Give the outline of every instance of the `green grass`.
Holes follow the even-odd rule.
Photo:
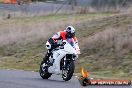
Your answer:
[[[41,41],[38,41],[26,44],[27,45],[20,45],[18,46],[14,44],[15,45],[9,46],[7,44],[6,49],[4,46],[2,47],[1,48],[2,51],[0,51],[1,52],[2,52],[4,53],[0,53],[1,59],[0,57],[0,62],[1,64],[0,68],[12,68],[16,69],[31,70],[38,71],[39,65],[40,64],[43,57],[43,52],[45,52],[45,49],[43,49],[43,41],[39,40]]]

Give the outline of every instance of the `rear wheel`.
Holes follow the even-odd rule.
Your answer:
[[[62,74],[63,72],[62,77],[64,81],[68,81],[72,78],[74,71],[75,68],[74,61],[73,61],[69,62],[69,63],[66,68],[65,71],[63,68],[62,72]]]

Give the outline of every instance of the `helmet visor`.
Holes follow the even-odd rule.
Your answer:
[[[75,36],[75,32],[73,33],[67,32],[67,33],[66,37],[69,38],[73,38]]]

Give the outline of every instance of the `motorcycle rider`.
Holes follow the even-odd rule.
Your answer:
[[[75,35],[75,28],[73,26],[70,26],[66,27],[67,28],[63,31],[60,31],[53,35],[53,37],[48,40],[47,43],[49,43],[49,45],[51,45],[49,49],[48,50],[47,55],[46,53],[45,59],[49,59],[50,55],[51,57],[52,51],[52,50],[60,46],[61,44],[63,47],[63,41],[64,41],[69,38],[72,38],[74,40],[75,48],[76,49],[80,50],[78,45],[78,41],[76,36]],[[53,55],[53,57],[57,57],[59,55]],[[51,62],[47,64],[51,65],[54,63],[52,62],[51,64]]]

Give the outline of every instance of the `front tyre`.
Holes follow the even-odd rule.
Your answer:
[[[69,81],[72,77],[74,72],[75,66],[74,61],[71,61],[67,66],[67,70],[63,70],[63,72],[62,77],[64,81]]]

